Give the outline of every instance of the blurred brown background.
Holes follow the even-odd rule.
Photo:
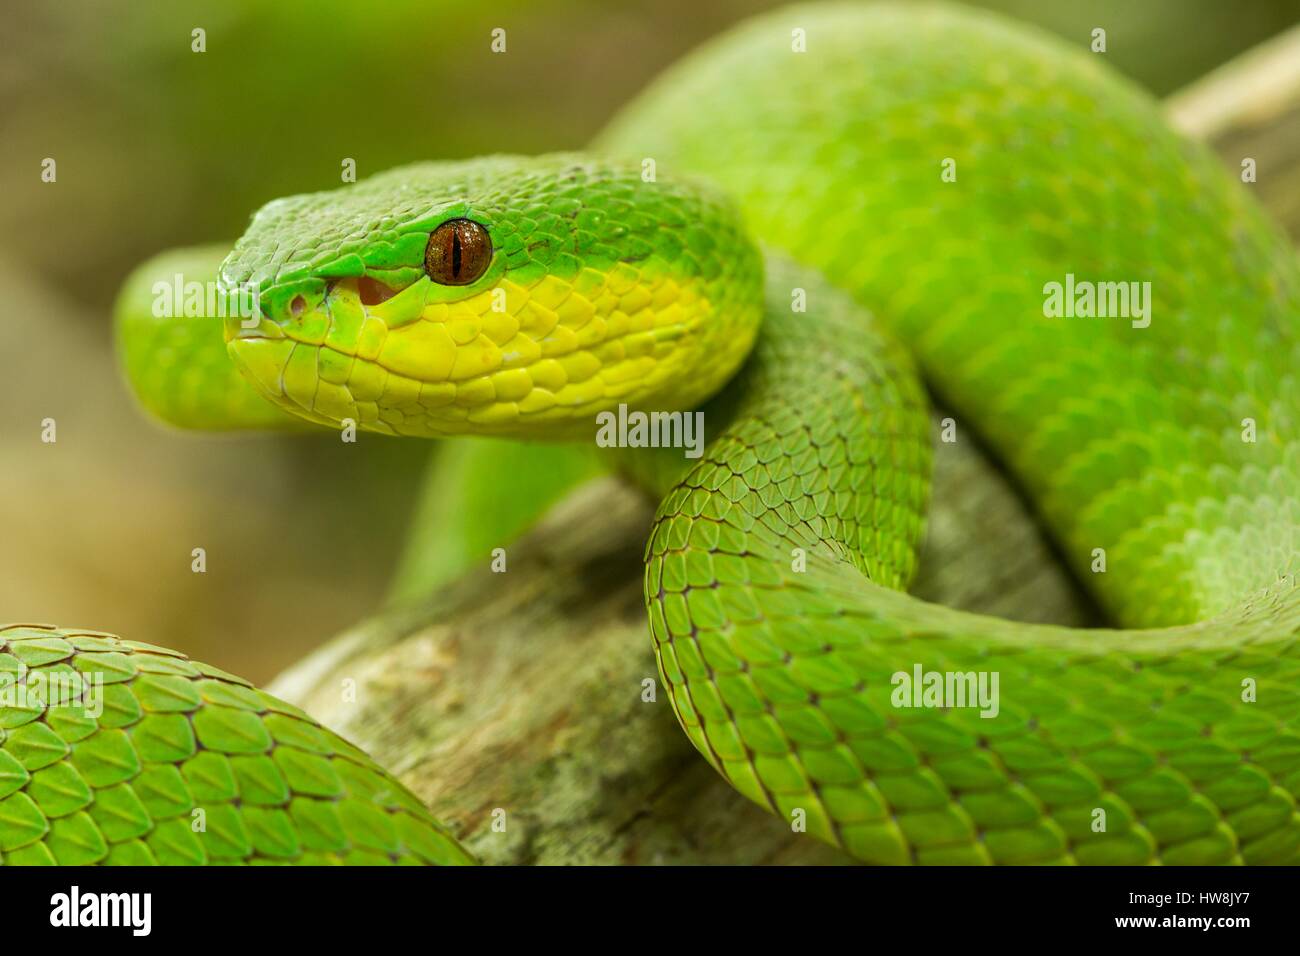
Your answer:
[[[344,157],[356,160],[359,177],[419,158],[579,148],[611,113],[654,74],[700,40],[772,2],[666,0],[446,3],[433,1],[261,3],[239,0],[186,4],[78,0],[56,4],[19,4],[6,11],[5,52],[0,64],[0,216],[0,618],[92,626],[181,649],[259,682],[377,605],[396,559],[426,451],[422,444],[365,437],[354,447],[326,438],[215,438],[166,432],[140,417],[116,377],[108,316],[118,284],[137,262],[166,247],[234,239],[255,207],[278,195],[337,186]],[[1162,96],[1300,19],[1296,0],[1100,0],[998,0],[985,3],[1085,44],[1094,26],[1107,28],[1110,62]],[[207,549],[208,573],[191,573],[191,550]],[[507,54],[489,52],[490,33],[507,30]],[[41,162],[56,159],[58,182],[41,182]],[[56,420],[57,443],[41,442],[41,421]],[[206,30],[206,53],[191,52],[191,30]]]

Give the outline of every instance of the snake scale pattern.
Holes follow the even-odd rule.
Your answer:
[[[1154,101],[1084,50],[984,13],[946,6],[821,4],[772,12],[741,25],[684,59],[616,117],[588,153],[423,164],[265,206],[222,265],[223,281],[257,288],[261,315],[199,342],[191,326],[122,316],[127,377],[150,410],[190,428],[262,427],[289,419],[420,437],[481,436],[591,441],[596,414],[617,407],[704,411],[711,440],[701,459],[684,461],[679,448],[621,452],[613,463],[661,498],[646,548],[645,594],[654,649],[679,722],[704,757],[746,797],[869,864],[1295,863],[1300,856],[1300,602],[1295,585],[1300,473],[1300,266],[1290,242],[1206,149],[1169,130]],[[357,751],[290,706],[175,653],[74,629],[0,629],[0,672],[81,671],[109,674],[104,714],[95,722],[49,708],[0,706],[0,853],[6,862],[469,862],[469,856],[409,793]],[[925,527],[931,447],[927,387],[1003,465],[1115,627],[1087,630],[1003,621],[925,603],[906,594]],[[1149,283],[1145,318],[1062,316],[1044,308],[1050,284]],[[997,675],[997,714],[944,699],[935,706],[899,706],[898,675]]]

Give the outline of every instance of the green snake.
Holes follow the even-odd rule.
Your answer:
[[[816,5],[782,10],[744,23],[675,66],[614,120],[587,153],[426,163],[265,206],[220,266],[223,283],[257,290],[258,314],[214,324],[120,315],[125,371],[145,405],[174,424],[218,429],[302,422],[430,438],[474,435],[594,443],[598,415],[616,409],[702,413],[709,444],[697,459],[677,448],[621,449],[605,458],[660,498],[645,554],[645,596],[654,651],[679,722],[703,756],[743,795],[811,834],[869,863],[1295,863],[1300,855],[1300,600],[1297,589],[1300,268],[1291,244],[1207,150],[1168,129],[1155,102],[1085,50],[989,15],[943,6]],[[100,720],[0,709],[0,852],[7,862],[469,860],[420,803],[365,757],[288,705],[179,655],[93,633],[29,628],[0,631],[0,672],[107,672],[113,692]],[[1116,629],[1086,630],[999,620],[925,603],[906,594],[924,527],[931,449],[926,386],[1003,465]],[[528,495],[527,483],[501,473],[502,494]],[[1070,308],[1050,308],[1051,290],[1069,284]],[[190,818],[206,806],[207,831],[194,833]]]

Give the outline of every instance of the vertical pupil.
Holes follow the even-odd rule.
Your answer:
[[[492,261],[492,245],[486,229],[472,220],[456,219],[442,223],[429,237],[424,256],[425,273],[436,282],[445,285],[469,285],[484,275]]]

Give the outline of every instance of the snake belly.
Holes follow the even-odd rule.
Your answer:
[[[280,200],[261,211],[222,269],[228,282],[260,284],[264,316],[256,329],[227,327],[229,356],[262,397],[311,422],[422,436],[591,437],[595,413],[619,403],[688,408],[731,381],[704,409],[713,440],[697,462],[642,455],[626,466],[664,494],[646,548],[645,594],[655,651],[679,721],[698,749],[738,791],[798,827],[870,863],[1292,863],[1300,856],[1297,546],[1296,332],[1300,278],[1293,247],[1207,151],[1168,130],[1155,103],[1087,52],[987,14],[942,5],[790,7],[749,21],[688,57],[620,114],[593,147],[598,157],[501,158],[399,169],[343,191]],[[923,529],[930,449],[925,396],[912,368],[961,420],[958,441],[980,439],[1024,491],[1069,563],[1120,629],[1079,630],[996,620],[925,603],[906,595]],[[477,221],[495,250],[486,270],[461,286],[430,281],[426,246],[442,226]],[[1048,308],[1052,284],[1132,292],[1121,315]],[[240,412],[227,398],[220,421]]]

